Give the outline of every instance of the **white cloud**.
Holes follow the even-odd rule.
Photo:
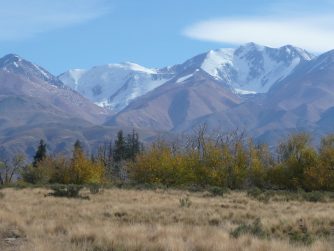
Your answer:
[[[205,21],[197,23],[185,29],[183,33],[190,38],[207,41],[220,42],[234,44],[240,44],[249,42],[253,42],[269,46],[276,47],[290,44],[304,48],[315,52],[319,52],[334,49],[334,16],[326,16],[312,17],[307,16],[294,18],[282,17],[271,17],[249,18],[219,19]]]
[[[99,17],[107,13],[110,9],[110,5],[107,0],[31,0],[27,1],[19,0],[6,0],[1,1],[0,16],[0,40],[15,40],[30,37],[43,32],[79,24]]]

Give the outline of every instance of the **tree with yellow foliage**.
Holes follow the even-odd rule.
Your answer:
[[[267,148],[265,145],[255,146],[253,142],[250,140],[248,145],[249,157],[249,161],[248,159],[249,165],[248,175],[249,185],[261,188],[265,187],[266,180],[266,176],[267,172],[266,168],[270,168],[268,161],[266,161],[268,156]],[[267,162],[267,167],[264,166],[265,162]]]
[[[104,171],[103,164],[99,162],[94,162],[86,157],[82,148],[80,141],[76,141],[74,145],[73,156],[70,166],[69,179],[69,183],[76,184],[97,184],[102,183],[104,175]]]
[[[308,167],[305,173],[305,179],[306,185],[309,190],[327,190],[334,191],[334,135],[328,135],[322,139],[321,144],[319,151],[319,160],[313,165]]]

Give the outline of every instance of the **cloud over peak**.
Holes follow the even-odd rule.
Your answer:
[[[182,33],[190,38],[199,40],[235,44],[242,44],[251,41],[269,46],[277,47],[287,44],[292,44],[315,52],[319,52],[334,49],[334,16],[322,16],[286,17],[274,17],[270,16],[243,18],[229,18],[208,20],[196,23],[186,28]]]

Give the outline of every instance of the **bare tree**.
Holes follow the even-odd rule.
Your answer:
[[[113,154],[113,144],[112,140],[108,141],[105,141],[104,144],[100,145],[97,152],[97,157],[96,155],[97,160],[101,161],[109,175],[111,174],[111,172],[113,165],[114,161]]]
[[[25,159],[24,155],[18,154],[13,157],[11,161],[5,160],[0,162],[0,182],[2,185],[6,184],[10,184],[13,180],[16,174],[17,175],[19,171],[20,170],[24,167],[25,163]]]
[[[203,124],[194,129],[194,133],[190,136],[188,137],[186,147],[196,151],[199,153],[200,159],[203,159],[206,153],[206,148],[207,138],[207,125],[205,124]]]

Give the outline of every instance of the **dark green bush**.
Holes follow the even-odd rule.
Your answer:
[[[315,191],[313,192],[305,193],[304,192],[303,197],[306,201],[313,202],[321,202],[325,201],[325,196],[323,192]]]
[[[309,245],[313,243],[314,241],[314,240],[310,234],[306,232],[306,233],[301,232],[297,231],[289,233],[289,236],[290,242],[298,244]]]
[[[255,198],[259,197],[263,192],[262,191],[262,190],[256,187],[254,188],[253,188],[247,191],[247,196]]]
[[[237,228],[230,232],[230,235],[234,238],[238,238],[243,235],[248,234],[255,236],[259,238],[267,238],[268,236],[263,227],[259,218],[258,218],[251,224],[247,224],[243,223],[238,226]]]
[[[83,188],[83,186],[75,185],[53,185],[49,187],[54,191],[51,193],[49,193],[49,195],[57,197],[78,198],[80,198],[80,190],[84,189]]]
[[[213,186],[211,187],[210,187],[207,189],[209,193],[210,192],[213,196],[223,196],[226,191],[227,190],[221,187]]]
[[[247,196],[253,198],[257,200],[265,203],[269,202],[270,198],[274,195],[271,192],[267,191],[262,191],[262,190],[258,188],[254,188],[252,189],[247,191]]]

